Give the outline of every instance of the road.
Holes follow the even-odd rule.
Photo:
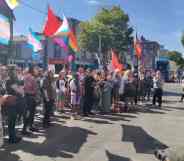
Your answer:
[[[40,131],[40,133],[36,133],[30,138],[24,138],[20,144],[16,145],[6,145],[0,149],[0,161],[131,161],[156,161],[153,153],[156,148],[163,149],[170,147],[180,147],[184,142],[183,131],[184,133],[184,110],[183,103],[179,103],[180,86],[175,84],[166,84],[165,87],[166,95],[164,99],[163,109],[154,109],[147,105],[141,107],[134,113],[127,113],[104,116],[94,116],[94,118],[86,118],[82,120],[72,121],[65,117],[59,115],[54,118],[53,123],[54,126],[46,131]]]

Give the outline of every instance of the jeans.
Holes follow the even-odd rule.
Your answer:
[[[157,100],[158,103],[160,107],[162,104],[162,100],[163,90],[159,88],[155,89],[154,88],[153,97],[153,105],[157,104],[156,103]]]
[[[83,114],[87,114],[91,113],[91,112],[93,105],[94,101],[93,96],[84,96],[84,103],[83,110]]]
[[[34,96],[30,95],[27,95],[25,96],[26,100],[27,108],[24,113],[24,124],[23,131],[25,131],[28,125],[29,127],[30,125],[30,128],[33,126],[34,120],[36,109],[36,102]]]

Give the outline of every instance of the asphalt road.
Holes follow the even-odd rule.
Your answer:
[[[36,133],[29,138],[24,138],[20,144],[12,145],[5,144],[5,146],[0,149],[0,161],[130,161],[128,160],[137,161],[156,161],[153,153],[155,149],[164,149],[168,147],[179,147],[183,145],[184,141],[183,132],[184,134],[184,110],[183,103],[178,102],[181,90],[179,85],[173,84],[166,84],[165,87],[166,94],[164,98],[164,103],[162,109],[156,109],[149,106],[149,103],[139,107],[138,111],[131,113],[127,113],[104,116],[97,115],[93,117],[86,118],[82,120],[76,120],[72,121],[65,117],[60,115],[56,116],[53,121],[54,126],[46,131],[42,130],[40,133]]]

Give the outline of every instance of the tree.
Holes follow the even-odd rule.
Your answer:
[[[89,21],[83,22],[80,24],[81,32],[79,38],[79,42],[80,48],[86,51],[88,51],[92,53],[96,53],[99,52],[99,41],[101,38],[101,50],[103,54],[103,58],[107,57],[107,53],[112,49],[116,50],[120,55],[124,55],[127,51],[128,50],[128,46],[132,43],[133,37],[131,36],[133,32],[133,30],[129,25],[129,19],[128,15],[124,13],[124,12],[120,7],[116,6],[115,6],[110,9],[106,9],[104,8],[93,18]]]
[[[168,55],[170,59],[171,60],[175,62],[177,66],[181,67],[182,69],[184,66],[184,59],[182,55],[183,54],[177,51],[171,51],[167,53],[169,54]]]
[[[181,39],[181,42],[184,47],[184,32]]]

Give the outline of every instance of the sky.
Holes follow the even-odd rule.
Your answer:
[[[147,39],[157,41],[161,44],[165,46],[166,49],[173,50],[177,50],[184,53],[184,49],[181,44],[181,36],[184,31],[184,10],[183,8],[184,4],[184,0],[21,0],[36,9],[42,11],[40,12],[36,11],[22,4],[14,10],[16,21],[14,25],[14,29],[15,35],[26,34],[28,33],[28,28],[31,27],[36,31],[41,32],[46,18],[47,7],[49,3],[54,10],[60,17],[64,13],[68,17],[72,17],[76,18],[80,20],[88,20],[94,16],[102,7],[110,7],[114,5],[120,5],[123,10],[129,15],[130,19],[130,24],[137,31],[138,35],[142,35]]]

